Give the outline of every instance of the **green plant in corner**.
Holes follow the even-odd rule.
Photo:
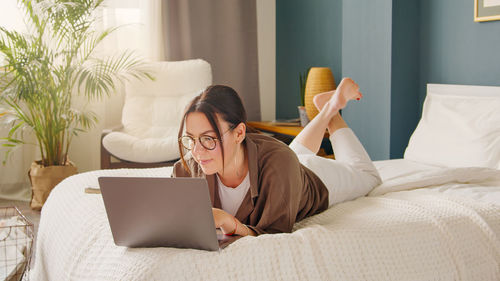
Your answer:
[[[299,78],[300,96],[301,101],[300,105],[303,106],[305,105],[305,89],[307,78],[307,76],[309,69],[307,71],[303,73],[299,73]]]
[[[22,139],[22,131],[27,128],[32,129],[37,139],[44,166],[64,165],[67,160],[68,149],[71,143],[72,137],[91,128],[97,121],[96,115],[90,111],[80,111],[72,106],[72,97],[76,94],[83,94],[90,100],[99,99],[113,91],[116,82],[122,79],[152,77],[146,70],[145,64],[133,56],[130,52],[103,59],[93,56],[96,48],[115,28],[108,29],[102,32],[97,32],[91,27],[95,20],[93,12],[102,5],[103,0],[43,1],[20,0],[26,11],[30,34],[23,34],[0,27],[0,51],[4,57],[3,71],[0,75],[0,107],[1,105],[0,118],[10,124],[10,131],[3,146],[13,147],[25,143]]]
[[[73,137],[92,128],[98,120],[96,114],[91,111],[75,108],[73,98],[77,95],[83,95],[87,101],[98,100],[111,94],[118,82],[130,79],[153,79],[145,63],[130,52],[126,52],[105,58],[96,56],[96,49],[108,35],[117,28],[110,28],[103,31],[95,31],[95,11],[101,7],[104,0],[18,0],[26,13],[25,20],[29,30],[25,34],[0,27],[0,56],[4,56],[0,76],[0,122],[6,124],[10,130],[7,136],[2,138],[2,145],[9,148],[5,160],[12,148],[27,143],[23,135],[25,131],[31,131],[36,138],[41,156],[39,163],[42,167],[53,166],[63,166],[68,164],[68,151]]]
[[[304,73],[299,73],[300,100],[300,104],[298,107],[300,123],[303,127],[307,125],[309,121],[306,114],[305,105],[305,91],[307,79],[310,68],[308,68],[307,71],[303,72]]]

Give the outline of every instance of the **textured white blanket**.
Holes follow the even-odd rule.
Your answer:
[[[383,187],[385,195],[366,197],[337,205],[320,214],[306,219],[296,224],[291,234],[277,234],[242,238],[220,252],[170,248],[134,249],[114,246],[101,196],[83,193],[86,186],[97,187],[97,176],[103,175],[158,176],[168,176],[171,172],[166,168],[142,170],[120,170],[98,171],[76,175],[63,181],[51,194],[43,209],[38,234],[35,266],[31,278],[35,280],[278,280],[500,280],[500,205],[477,200],[426,188],[413,190],[412,186],[407,180],[405,188],[395,187],[394,191],[405,189],[410,190],[386,193],[393,190],[388,186]],[[481,179],[476,178],[472,187],[481,187]]]

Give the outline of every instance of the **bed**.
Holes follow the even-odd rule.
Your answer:
[[[163,177],[171,174],[171,168],[100,170],[75,175],[62,181],[52,192],[43,208],[37,238],[35,265],[31,273],[31,280],[369,280],[500,280],[500,111],[500,87],[442,85],[429,85],[422,117],[410,140],[403,159],[375,161],[384,183],[372,190],[368,196],[336,205],[319,214],[296,223],[292,233],[265,235],[241,238],[220,252],[170,248],[132,248],[114,246],[101,195],[84,193],[85,187],[97,187],[97,176],[138,176]]]

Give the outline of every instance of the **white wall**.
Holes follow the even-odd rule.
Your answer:
[[[2,0],[0,7],[0,25],[8,29],[9,30],[13,30],[22,31],[26,30],[23,20],[23,13],[18,9],[16,0]]]
[[[0,9],[0,25],[8,30],[15,30],[23,33],[26,29],[25,25],[23,21],[23,13],[18,9],[16,0],[1,0]],[[2,54],[0,54],[0,64],[3,64],[4,58]]]
[[[261,116],[262,120],[274,120],[276,115],[276,0],[256,0],[257,7],[258,55],[259,72],[260,94],[260,98]]]
[[[0,197],[9,200],[18,200],[29,201],[31,197],[31,187],[27,173],[34,158],[37,154],[38,150],[34,145],[21,145],[12,151],[5,165],[1,163],[4,159],[7,148],[0,146]],[[16,0],[1,0],[0,9],[0,26],[4,27],[8,30],[15,30],[23,33],[26,29],[23,20],[23,13],[18,9]],[[10,126],[2,123],[0,118],[0,137],[6,137],[10,131]],[[27,142],[34,142],[37,140],[29,134],[25,134]],[[0,53],[0,64],[3,65],[3,57]],[[0,107],[0,112],[3,110]]]

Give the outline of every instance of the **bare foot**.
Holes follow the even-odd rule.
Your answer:
[[[344,108],[349,100],[355,99],[360,100],[363,96],[359,90],[359,86],[350,78],[344,78],[341,82],[336,90],[328,92],[321,93],[314,96],[313,102],[320,112],[326,104],[329,103],[329,108],[337,111]]]
[[[325,93],[316,94],[313,98],[313,102],[316,107],[320,112],[324,106],[331,98],[334,93],[335,95],[335,89],[334,91],[324,92]]]
[[[333,95],[330,101],[333,104],[334,108],[342,109],[346,106],[348,101],[355,99],[360,100],[362,97],[361,91],[360,93],[358,84],[354,82],[351,78],[343,78],[336,91],[336,95]]]
[[[335,93],[327,103],[328,105],[328,110],[334,115],[341,109],[345,108],[349,100],[353,100],[354,99],[359,100],[363,97],[360,91],[359,93],[359,86],[350,78],[344,78],[339,85]]]

